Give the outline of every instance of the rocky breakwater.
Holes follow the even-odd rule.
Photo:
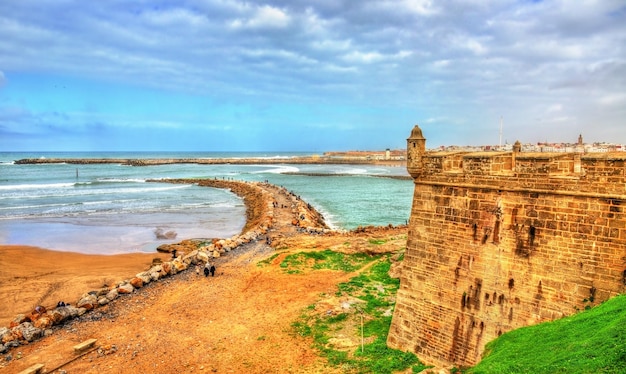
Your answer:
[[[204,264],[212,258],[217,258],[243,245],[257,240],[263,237],[269,238],[269,232],[278,237],[286,235],[290,232],[306,230],[311,233],[324,233],[329,231],[321,215],[312,207],[297,196],[283,188],[263,183],[217,180],[178,179],[166,181],[172,183],[191,183],[208,187],[228,189],[242,198],[246,206],[246,224],[241,233],[230,238],[207,241],[189,239],[176,244],[158,247],[160,251],[172,252],[177,250],[177,256],[170,261],[154,261],[149,269],[125,280],[83,294],[74,305],[68,304],[58,305],[52,308],[37,306],[31,313],[17,315],[9,326],[0,328],[0,354],[11,348],[26,344],[53,332],[52,327],[63,323],[107,304],[122,296],[133,294],[149,283],[183,272],[193,265]],[[275,221],[275,211],[290,209],[289,220],[285,219],[281,211],[281,220]]]
[[[273,224],[275,200],[271,193],[264,189],[260,183],[233,181],[213,179],[172,179],[168,180],[157,180],[153,182],[166,182],[178,184],[196,184],[200,186],[207,187],[227,189],[243,199],[246,210],[246,223],[241,233],[230,238],[208,240],[192,239],[184,240],[179,243],[162,245],[157,248],[158,251],[172,253],[176,250],[177,254],[199,250],[208,254],[212,257],[217,257],[241,245],[257,239],[266,233]]]

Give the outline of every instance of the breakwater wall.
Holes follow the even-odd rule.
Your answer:
[[[406,166],[406,160],[380,160],[361,158],[349,158],[317,156],[308,156],[305,157],[263,158],[177,158],[167,159],[163,158],[155,159],[134,159],[112,158],[34,158],[15,160],[14,164],[59,164],[63,163],[76,165],[95,164],[115,164],[133,166],[152,166],[172,164],[190,164],[223,165],[229,164],[242,165],[275,165],[294,164],[298,165],[307,164],[360,164],[365,165],[370,164],[392,166]]]
[[[391,347],[414,352],[425,362],[443,366],[472,366],[480,360],[485,344],[503,333],[517,328],[563,317],[597,304],[626,291],[626,154],[536,153],[521,153],[518,146],[511,152],[425,152],[425,140],[417,125],[407,141],[408,170],[415,183],[407,244],[398,296],[388,340]]]

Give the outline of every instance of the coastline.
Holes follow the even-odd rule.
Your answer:
[[[91,289],[113,289],[142,271],[146,271],[156,262],[165,262],[172,259],[171,253],[175,248],[181,255],[197,253],[200,246],[206,244],[205,240],[193,239],[186,239],[177,243],[164,245],[151,253],[139,253],[100,255],[60,251],[24,245],[0,245],[0,296],[4,300],[10,300],[10,303],[0,303],[0,327],[15,323],[21,319],[20,314],[27,314],[40,305],[50,310],[59,300],[74,305],[78,297]],[[264,183],[220,180],[216,179],[172,179],[165,182],[175,184],[195,184],[205,187],[227,189],[241,197],[246,207],[246,223],[240,233],[231,238],[223,238],[205,248],[204,258],[218,258],[239,246],[256,240],[273,226],[276,232],[271,238],[278,241],[287,232],[299,228],[327,230],[328,228],[320,214],[313,208],[283,188]],[[282,195],[283,200],[287,198],[292,201],[288,214],[290,218],[285,218],[282,212],[280,221],[274,222],[274,203]],[[164,182],[164,180],[148,180],[147,182]],[[186,264],[196,261],[195,257]]]
[[[9,351],[0,366],[16,373],[36,364],[44,364],[47,371],[62,368],[74,372],[96,373],[103,372],[143,372],[164,373],[203,370],[215,372],[274,372],[341,373],[340,369],[328,365],[310,345],[310,341],[292,333],[290,326],[304,308],[319,300],[320,295],[334,295],[338,283],[346,281],[355,274],[337,270],[323,270],[296,275],[283,271],[281,263],[289,253],[321,250],[325,248],[344,253],[396,253],[406,246],[406,227],[367,227],[348,232],[331,231],[322,227],[323,219],[317,212],[308,210],[309,205],[282,187],[258,182],[236,182],[189,179],[170,181],[174,183],[231,183],[244,189],[259,188],[259,195],[251,194],[246,204],[253,203],[247,220],[259,223],[248,232],[267,226],[265,233],[219,254],[211,260],[217,267],[216,276],[206,278],[201,274],[202,262],[190,262],[187,269],[142,286],[103,305],[47,330],[40,338],[23,343]],[[75,269],[74,277],[89,275],[97,284],[125,264],[129,266],[126,277],[146,268],[146,261],[160,254],[142,255],[133,260],[131,255],[91,256],[27,248],[32,257],[21,261],[22,270],[30,275],[30,283],[24,281],[21,274],[12,274],[10,282],[40,299],[50,289],[60,288],[59,275],[65,267]],[[96,339],[96,349],[77,361],[72,347],[88,339]],[[327,308],[341,310],[343,301],[332,297],[322,304]],[[179,265],[192,258],[191,254],[179,257]],[[20,248],[15,246],[13,254],[18,257]],[[23,323],[7,331],[18,331]],[[259,267],[258,262],[264,259],[265,266]],[[172,257],[168,252],[159,256]]]

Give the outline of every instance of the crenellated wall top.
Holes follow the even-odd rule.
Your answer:
[[[598,153],[563,153],[482,151],[478,152],[454,151],[443,152],[439,151],[426,151],[420,147],[415,147],[416,138],[412,136],[408,139],[407,148],[408,157],[407,170],[417,183],[456,185],[470,184],[482,188],[493,188],[509,190],[518,189],[540,192],[595,195],[626,200],[626,152]],[[420,135],[421,147],[426,140]],[[417,132],[418,126],[413,129],[412,134]]]

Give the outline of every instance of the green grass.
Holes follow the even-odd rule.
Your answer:
[[[473,368],[462,371],[466,373],[577,373],[626,373],[626,295],[620,295],[584,312],[554,321],[514,330],[503,335],[486,346],[486,354],[480,363]]]
[[[280,254],[281,253],[276,253],[263,260],[259,261],[257,264],[258,267],[261,267],[270,265],[273,260],[277,258]]]
[[[280,263],[280,267],[284,269],[287,273],[294,274],[300,273],[306,270],[315,270],[324,269],[337,270],[347,272],[351,272],[359,269],[368,263],[374,260],[373,256],[361,253],[350,255],[332,251],[329,248],[323,251],[305,252],[300,252],[289,255]]]
[[[330,364],[341,368],[344,373],[391,373],[411,368],[415,373],[425,369],[414,354],[388,348],[386,344],[386,340],[391,323],[391,313],[400,280],[389,278],[388,273],[391,263],[389,255],[367,256],[360,254],[351,255],[331,254],[329,250],[308,255],[306,258],[298,257],[289,261],[290,266],[302,266],[307,262],[313,269],[326,268],[330,264],[355,264],[364,263],[364,258],[369,258],[368,262],[377,260],[367,271],[339,285],[335,296],[356,298],[362,301],[342,313],[335,314],[315,313],[315,305],[308,307],[292,325],[293,331],[300,336],[312,338],[314,345]],[[352,331],[354,341],[361,341],[361,318],[363,322],[363,335],[365,343],[357,348],[335,348],[329,342],[336,332]],[[323,267],[319,265],[328,261]],[[316,259],[315,263],[309,260]]]

